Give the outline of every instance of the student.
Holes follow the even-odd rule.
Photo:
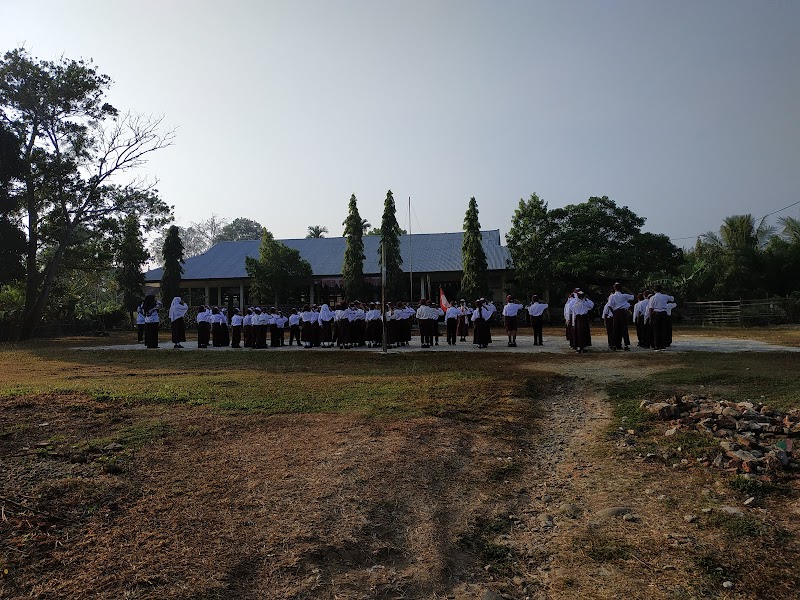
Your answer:
[[[543,345],[542,330],[543,332],[543,313],[548,308],[548,304],[539,302],[538,296],[534,294],[532,297],[532,303],[528,308],[528,312],[531,317],[534,339],[534,345]]]
[[[273,319],[277,328],[278,347],[283,347],[285,344],[285,329],[288,318],[279,310],[277,314]]]
[[[365,346],[365,312],[360,302],[356,300],[353,304],[350,320],[351,322],[350,332],[351,340],[353,346],[361,347]]]
[[[615,350],[613,343],[614,336],[613,325],[613,311],[611,306],[610,296],[609,299],[604,306],[601,316],[607,333],[607,342],[609,350]]]
[[[487,316],[487,310],[483,303],[483,299],[478,299],[472,314],[473,332],[473,344],[477,345],[479,349],[484,349],[488,347],[489,340]]]
[[[594,303],[584,295],[580,290],[570,307],[570,313],[573,331],[573,347],[577,353],[587,352],[587,347],[592,346],[591,335],[588,312],[594,307]]]
[[[280,343],[278,337],[278,330],[277,326],[276,319],[279,316],[275,307],[271,307],[268,312],[267,317],[267,323],[269,328],[270,342],[270,347],[279,347]]]
[[[438,317],[438,314],[435,314],[432,308],[428,306],[427,299],[421,298],[419,302],[419,306],[416,312],[416,316],[419,327],[421,343],[420,348],[430,348],[433,343],[433,336],[432,332],[434,325],[434,317]]]
[[[399,346],[398,337],[398,326],[399,322],[395,317],[395,308],[393,302],[387,302],[383,316],[386,323],[387,348],[391,348],[395,345]]]
[[[665,343],[666,347],[671,347],[673,339],[672,338],[673,334],[672,323],[672,310],[677,307],[677,304],[673,302],[669,302],[666,306],[667,307],[666,312],[667,316],[666,321],[666,341]]]
[[[143,304],[143,308],[145,315],[145,319],[144,336],[146,348],[158,348],[158,331],[160,319],[158,311],[162,306],[161,302],[156,300],[155,296],[151,294],[146,297]]]
[[[297,310],[293,308],[290,315],[288,319],[290,333],[289,346],[292,346],[292,342],[295,341],[297,346],[301,346],[300,337],[300,327],[301,317]]]
[[[653,343],[655,351],[661,351],[665,350],[667,346],[668,324],[667,304],[674,301],[673,297],[662,293],[662,287],[660,284],[655,286],[655,293],[650,297],[648,305],[648,311],[653,330]]]
[[[577,298],[577,295],[580,290],[579,288],[575,288],[573,292],[568,295],[564,307],[563,311],[566,327],[566,338],[570,343],[572,348],[574,339],[571,312],[571,307]]]
[[[303,311],[301,315],[301,340],[303,343],[304,348],[313,348],[313,324],[317,322],[317,313],[313,312],[310,305],[306,304],[303,308]]]
[[[318,320],[320,328],[320,343],[322,347],[330,348],[333,347],[333,322],[335,315],[327,303],[321,305],[318,315]]]
[[[460,310],[462,314],[459,318],[457,325],[457,334],[463,343],[469,335],[469,329],[471,317],[473,310],[463,299],[460,302]]]
[[[647,306],[648,302],[643,293],[638,293],[638,300],[634,306],[633,315],[633,319],[636,327],[637,339],[637,346],[644,348],[650,347],[647,338],[645,321],[647,310]]]
[[[222,336],[222,346],[226,347],[230,345],[230,340],[229,323],[227,311],[227,308],[220,308],[220,321]]]
[[[629,351],[630,342],[628,329],[629,323],[629,316],[630,302],[636,298],[633,295],[621,292],[621,283],[614,283],[612,293],[609,297],[608,302],[611,306],[613,312],[612,345],[613,350],[622,350]]]
[[[456,341],[459,319],[464,316],[460,309],[453,303],[450,304],[445,314],[446,329],[447,341],[448,345],[456,345]]]
[[[243,326],[244,348],[252,348],[254,344],[253,326],[252,322],[253,318],[253,311],[252,307],[249,307],[243,319]]]
[[[267,347],[267,334],[268,330],[267,317],[260,307],[255,307],[252,322],[254,330],[254,349],[263,349]]]
[[[518,314],[520,310],[524,308],[516,299],[512,299],[511,296],[508,296],[502,312],[504,319],[506,332],[508,337],[508,347],[517,347],[516,340],[518,328]]]
[[[137,308],[137,317],[136,321],[137,325],[137,340],[139,344],[144,342],[145,319],[144,304],[142,301]]]
[[[184,302],[180,296],[175,296],[172,300],[169,311],[169,316],[171,323],[171,330],[172,340],[175,349],[183,348],[182,343],[186,341],[185,330],[185,323],[184,316],[188,310],[188,305]]]
[[[198,348],[207,348],[210,341],[211,323],[210,324],[211,310],[205,305],[201,305],[198,310],[197,316],[196,318],[198,331],[197,336],[197,340]]]
[[[446,312],[438,305],[435,306],[431,304],[430,307],[435,314],[435,318],[432,321],[432,331],[434,343],[435,346],[438,346],[439,334],[439,323],[443,318]]]
[[[231,318],[231,348],[241,348],[240,344],[242,335],[242,331],[244,319],[240,314],[239,308],[233,308],[233,315]]]
[[[383,327],[382,328],[381,312],[375,302],[369,303],[369,309],[366,313],[365,317],[366,323],[366,342],[368,347],[377,347],[382,345]]]

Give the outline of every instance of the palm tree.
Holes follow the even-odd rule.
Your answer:
[[[788,241],[794,243],[800,243],[800,219],[792,217],[785,217],[778,220],[783,227],[782,236]]]
[[[315,225],[313,226],[308,226],[307,231],[308,229],[308,233],[305,238],[325,238],[324,234],[329,232],[328,227]]]
[[[371,226],[371,224],[366,218],[362,218],[362,232],[365,236],[369,230]]]

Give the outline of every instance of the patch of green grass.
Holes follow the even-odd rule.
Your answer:
[[[711,436],[698,431],[679,430],[673,435],[669,437],[665,437],[658,442],[659,446],[675,453],[694,458],[710,457],[719,452],[719,446],[718,441]]]
[[[770,532],[770,528],[757,519],[748,515],[742,516],[731,515],[723,512],[716,511],[710,514],[707,523],[709,526],[722,529],[726,532],[728,538],[732,541],[745,537],[751,538],[767,536]]]
[[[740,475],[729,478],[728,483],[729,487],[743,496],[754,497],[761,499],[768,495],[777,493],[784,494],[790,492],[786,486],[782,486],[769,482],[747,477]]]
[[[488,477],[490,481],[499,483],[519,477],[523,470],[521,461],[504,461],[502,465],[491,470]]]
[[[584,550],[587,557],[597,562],[612,562],[616,560],[625,560],[631,556],[633,549],[629,544],[620,541],[602,537],[591,538]]]

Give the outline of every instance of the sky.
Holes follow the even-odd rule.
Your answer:
[[[394,192],[400,225],[414,233],[460,231],[470,196],[477,198],[482,228],[507,231],[518,202],[536,192],[552,209],[603,195],[647,218],[644,230],[669,235],[679,245],[693,245],[695,235],[718,229],[725,215],[749,213],[759,217],[800,200],[800,2],[793,0],[676,0],[442,1],[432,0],[191,1],[0,0],[0,50],[23,46],[40,59],[89,58],[115,81],[107,100],[119,109],[164,117],[164,128],[175,128],[175,144],[152,155],[139,173],[158,178],[161,197],[174,207],[176,222],[184,226],[215,214],[230,220],[242,216],[258,221],[280,239],[304,237],[309,224],[326,226],[332,235],[341,235],[351,193],[357,196],[360,215],[378,227],[387,190]],[[800,215],[799,204],[772,217]]]

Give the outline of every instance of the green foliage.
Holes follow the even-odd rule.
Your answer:
[[[364,252],[363,233],[365,229],[363,220],[358,212],[356,195],[350,196],[348,216],[343,223],[344,227],[344,235],[346,239],[346,246],[342,269],[342,275],[345,299],[353,300],[364,297],[368,288],[364,278],[363,265],[365,257]]]
[[[139,220],[135,214],[130,214],[123,219],[121,236],[116,251],[116,280],[122,295],[123,308],[131,313],[135,311],[141,299],[145,282],[142,267],[148,258],[140,228]]]
[[[274,239],[274,235],[265,228],[262,233],[258,260],[251,257],[246,257],[246,269],[252,281],[251,293],[262,302],[269,302],[274,301],[277,306],[283,301],[289,300],[303,288],[313,273],[310,264],[301,257],[299,252]]]
[[[25,305],[19,330],[20,339],[29,338],[45,311],[55,282],[62,272],[71,249],[79,245],[105,243],[113,230],[113,225],[119,215],[136,212],[141,216],[146,228],[158,227],[171,210],[144,179],[132,177],[127,183],[121,180],[123,175],[144,163],[147,155],[170,144],[173,136],[158,134],[160,120],[147,119],[130,113],[122,115],[103,99],[111,83],[110,77],[98,73],[90,62],[63,58],[56,62],[35,60],[23,48],[6,52],[0,64],[0,111],[5,122],[21,143],[22,184],[10,193],[18,207],[15,216],[27,224]],[[72,256],[89,255],[99,253],[76,252]]]
[[[226,241],[253,240],[260,239],[263,227],[260,223],[250,219],[242,217],[238,217],[231,222],[223,226],[215,241],[215,242]]]
[[[482,244],[482,235],[480,230],[479,213],[476,200],[473,196],[469,201],[469,206],[465,216],[463,227],[464,233],[462,245],[462,267],[461,294],[471,299],[488,295],[487,259]]]
[[[179,230],[177,226],[171,226],[168,231],[162,248],[163,268],[161,283],[161,295],[164,306],[169,306],[173,299],[180,294],[180,283],[183,272],[184,252],[183,245],[179,234]]]
[[[391,190],[388,190],[384,205],[384,210],[380,227],[381,243],[378,250],[379,264],[382,264],[382,258],[381,245],[385,252],[386,262],[386,292],[389,298],[398,298],[402,295],[403,281],[402,260],[400,242],[401,230],[396,218],[396,207]]]
[[[326,233],[330,233],[329,232],[328,228],[324,226],[315,225],[313,226],[308,226],[306,238],[324,238]]]
[[[528,297],[531,293],[540,292],[549,286],[551,274],[551,247],[555,234],[550,218],[547,204],[534,193],[527,202],[522,198],[512,217],[511,227],[506,236],[506,242],[514,263],[514,292],[521,297]]]
[[[18,220],[14,216],[18,208],[19,200],[10,193],[12,180],[20,180],[24,174],[23,164],[20,158],[20,146],[19,139],[0,122],[0,285],[8,284],[21,279],[25,277],[25,268],[22,260],[26,249],[26,236],[19,226]]]

